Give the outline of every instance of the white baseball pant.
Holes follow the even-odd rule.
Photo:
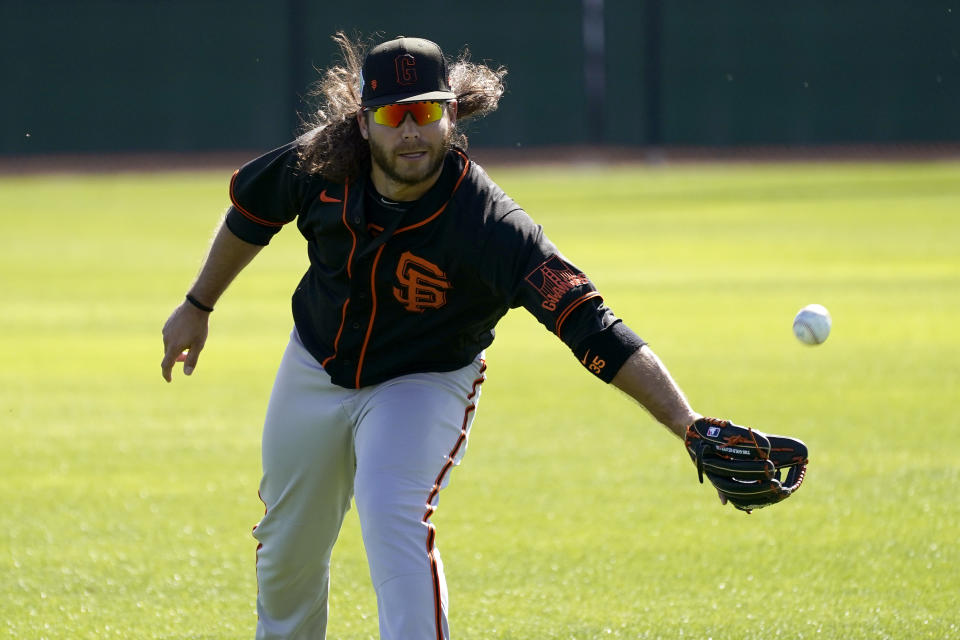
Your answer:
[[[484,375],[483,353],[468,366],[452,372],[410,374],[361,389],[346,389],[333,384],[318,362],[307,352],[294,330],[278,371],[265,419],[262,449],[263,475],[259,492],[267,511],[253,532],[257,541],[257,639],[324,639],[326,635],[330,555],[352,496],[356,503],[372,582],[377,596],[381,640],[448,640],[446,583],[430,517],[437,507],[439,491],[448,484],[450,471],[463,458]]]

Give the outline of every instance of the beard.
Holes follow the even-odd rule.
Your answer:
[[[391,180],[404,185],[416,185],[435,175],[439,170],[443,163],[446,152],[451,148],[452,129],[436,147],[430,147],[421,142],[415,145],[403,146],[390,150],[372,140],[368,140],[370,149],[371,159]],[[408,151],[424,151],[426,155],[426,161],[421,168],[403,166],[404,161],[396,156]]]

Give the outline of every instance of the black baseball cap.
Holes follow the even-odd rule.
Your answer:
[[[457,98],[450,87],[446,61],[439,46],[431,41],[419,38],[400,37],[380,44],[369,51],[363,63],[361,106],[366,107],[381,106],[386,104],[438,100],[449,100]]]

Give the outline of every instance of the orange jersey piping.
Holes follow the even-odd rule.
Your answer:
[[[344,225],[351,235],[352,243],[347,259],[346,267],[348,276],[350,279],[352,270],[352,263],[357,243],[357,238],[347,221],[347,197],[349,190],[349,178],[345,181],[342,213],[341,218]],[[337,354],[339,341],[346,321],[346,313],[350,300],[348,297],[344,302],[342,310],[341,322],[336,335],[333,347],[334,353],[322,361],[321,366],[325,368],[328,362],[335,358]]]
[[[350,300],[348,297],[343,304],[341,322],[336,335],[333,347],[334,353],[322,361],[321,367],[325,368],[329,361],[336,357],[339,342],[346,319],[346,313]]]
[[[562,338],[562,325],[575,308],[590,299],[601,296],[600,292],[594,291],[585,294],[571,303],[560,315],[556,324],[556,335]]]
[[[234,193],[234,185],[239,172],[239,168],[233,175],[230,182],[229,191],[229,196],[234,208],[244,216],[252,221],[264,226],[279,228],[284,226],[284,223],[280,223],[266,220],[255,215],[248,211],[239,204]]]
[[[347,272],[348,278],[352,278],[352,264],[353,258],[357,244],[357,239],[356,235],[350,226],[347,220],[347,207],[349,188],[349,179],[347,179],[344,186],[344,192],[342,214],[342,222],[349,232],[352,239],[352,245],[347,260]]]
[[[429,217],[417,223],[399,229],[394,233],[400,233],[420,227],[427,224],[436,218],[444,211],[455,193],[465,177],[468,171],[470,164],[469,158],[458,151],[456,151],[465,161],[465,166],[456,182],[449,199],[433,214]]]
[[[379,247],[373,261],[370,278],[372,307],[366,333],[357,364],[357,371],[355,381],[355,387],[360,388],[360,382],[363,364],[365,355],[372,332],[377,310],[377,299],[375,285],[375,276],[378,263],[386,244]]]

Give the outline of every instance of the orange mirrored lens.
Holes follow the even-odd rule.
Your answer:
[[[443,113],[443,103],[434,101],[397,104],[391,104],[371,109],[376,123],[392,127],[397,127],[403,122],[408,112],[412,115],[416,123],[421,126],[440,119]]]

